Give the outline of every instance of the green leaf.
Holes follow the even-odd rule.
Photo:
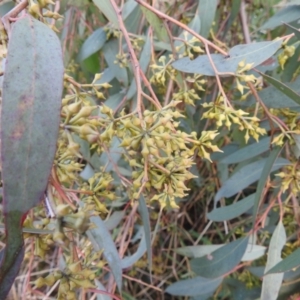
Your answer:
[[[44,24],[27,15],[17,20],[13,26],[10,38],[3,82],[3,92],[1,123],[1,148],[4,212],[6,228],[6,236],[7,242],[0,270],[0,299],[5,299],[5,293],[10,286],[23,257],[23,240],[21,227],[27,212],[41,200],[47,185],[52,166],[55,153],[60,121],[60,111],[63,86],[63,78],[64,68],[62,58],[62,52],[59,40],[53,31]]]
[[[273,267],[267,272],[266,271],[266,275],[276,273],[280,273],[285,272],[291,270],[300,266],[300,248],[299,248],[296,250],[291,254]]]
[[[282,149],[282,147],[275,147],[271,152],[269,156],[266,160],[261,173],[257,187],[255,195],[253,213],[253,227],[254,225],[258,210],[263,192],[263,190],[267,181],[269,175],[272,170],[273,170],[274,164],[279,154]]]
[[[259,73],[267,82],[271,84],[278,90],[282,93],[289,97],[291,99],[296,103],[299,105],[300,103],[300,95],[290,88],[287,85],[272,77],[263,73],[259,72]]]
[[[283,23],[289,23],[299,19],[300,17],[300,6],[298,5],[289,5],[284,8],[270,18],[269,18],[267,22],[263,24],[260,28],[260,30],[273,29],[281,25],[283,25]]]
[[[163,22],[160,18],[151,11],[146,8],[142,6],[140,6],[141,9],[145,17],[153,29],[157,37],[160,41],[169,43],[170,41],[167,31]]]
[[[117,16],[115,11],[112,5],[110,0],[93,0],[94,3],[110,22],[117,28],[119,28],[119,24]]]
[[[145,234],[145,238],[147,250],[148,262],[150,271],[151,273],[152,267],[152,256],[151,237],[151,233],[150,220],[149,213],[144,196],[141,193],[139,200],[139,205],[138,209],[140,213],[143,223],[144,230]]]
[[[281,46],[282,40],[275,40],[270,42],[268,41],[249,44],[244,44],[238,45],[229,50],[229,57],[225,57],[224,55],[220,54],[211,54],[211,57],[214,63],[216,68],[219,73],[225,73],[219,75],[234,75],[238,68],[238,64],[243,61],[247,64],[252,64],[252,68],[256,67],[265,61],[273,55]],[[187,57],[182,58],[174,62],[172,66],[176,69],[183,72],[200,74],[210,76],[215,76],[215,72],[211,65],[210,61],[207,55],[200,55],[195,60],[191,60]]]
[[[269,149],[270,145],[270,137],[265,137],[261,139],[260,138],[259,142],[255,142],[240,149],[225,157],[219,161],[220,163],[227,164],[233,164],[241,162],[254,157],[261,154]]]
[[[255,198],[255,193],[254,193],[239,201],[230,205],[221,207],[213,209],[212,211],[207,214],[208,219],[212,221],[216,221],[218,222],[230,220],[235,218],[241,215],[246,212],[251,208],[253,207]]]
[[[223,185],[215,195],[215,203],[223,197],[230,197],[234,195],[256,181],[261,177],[262,171],[267,160],[262,158],[261,160],[251,163],[243,167],[232,175],[230,178],[225,181]],[[271,171],[275,171],[288,164],[290,162],[287,160],[279,157],[272,167]]]
[[[200,35],[206,38],[210,35],[209,34],[213,22],[215,17],[215,13],[217,8],[218,2],[217,0],[199,0],[198,9],[198,13],[200,20],[201,24]]]
[[[192,259],[190,264],[192,269],[197,275],[202,276],[206,278],[217,278],[233,270],[240,262],[246,250],[248,243],[249,238],[248,237],[242,238],[232,242],[214,251],[210,254],[206,256],[200,258],[196,258]]]
[[[280,221],[277,226],[272,236],[269,247],[266,266],[266,272],[279,262],[282,261],[281,254],[282,250],[285,245],[286,241],[286,234],[285,229],[281,221]],[[277,299],[282,282],[284,273],[280,273],[276,274],[269,274],[264,276],[263,279],[261,296],[261,300],[275,300]]]
[[[81,62],[86,59],[90,56],[98,51],[102,48],[106,41],[106,32],[101,28],[99,28],[93,32],[85,41],[81,47],[78,55],[77,58],[78,61]]]
[[[195,278],[184,280],[182,280],[168,286],[165,292],[171,294],[171,295],[184,296],[198,296],[206,294],[215,291],[217,288],[221,283],[223,279],[222,277],[211,279],[200,277],[195,277]]]
[[[93,75],[100,72],[100,66],[99,57],[97,53],[94,53],[83,61],[82,62],[81,64],[82,70],[84,73],[86,77],[90,77],[90,75]]]
[[[109,265],[111,269],[118,287],[119,291],[121,291],[122,285],[122,263],[117,250],[114,242],[111,235],[107,229],[104,223],[100,217],[96,216],[90,217],[91,222],[97,227],[87,231],[87,234],[93,245],[96,251],[99,251],[103,249],[103,254]]]

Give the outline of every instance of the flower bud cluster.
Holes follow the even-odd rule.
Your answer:
[[[172,56],[169,57],[169,61],[167,63],[166,60],[166,56],[162,56],[158,59],[159,64],[153,64],[150,66],[153,72],[153,74],[151,78],[150,77],[150,82],[159,85],[164,86],[166,82],[166,79],[169,78],[173,80],[175,80],[176,75],[177,71],[171,66],[171,64],[174,60]]]
[[[46,10],[46,7],[47,9],[49,5],[55,5],[55,2],[51,0],[37,0],[37,3],[33,2],[34,1],[29,1],[29,5],[28,12],[35,18],[44,20],[44,24],[45,23],[47,22],[43,19],[46,18],[50,18],[56,20],[61,19],[64,17],[56,12],[52,12],[51,10]],[[53,31],[58,32],[60,31],[53,25],[51,23],[49,26]]]
[[[231,107],[225,106],[220,97],[216,102],[204,103],[203,107],[209,109],[203,114],[202,118],[206,118],[208,119],[215,120],[216,127],[222,127],[224,124],[229,130],[233,124],[237,124],[240,131],[245,131],[245,135],[244,135],[246,143],[247,143],[251,135],[257,142],[260,136],[266,134],[266,130],[259,127],[259,118],[255,117],[247,117],[248,113],[240,109],[237,110]]]
[[[74,300],[78,299],[76,293],[76,289],[81,288],[87,289],[90,288],[95,288],[95,284],[93,282],[96,276],[95,275],[96,269],[90,267],[82,266],[79,261],[75,262],[71,262],[67,260],[67,266],[63,271],[57,270],[51,273],[45,277],[40,277],[32,283],[35,285],[35,288],[40,288],[44,286],[52,287],[59,279],[58,297],[56,299],[61,300],[69,299],[67,300]]]
[[[179,101],[181,101],[187,104],[194,105],[195,100],[199,100],[200,98],[197,93],[196,93],[194,89],[182,89],[178,92],[173,94],[173,96],[174,100]]]
[[[179,58],[183,58],[181,57],[187,56],[191,59],[194,59],[196,54],[197,55],[205,52],[204,51],[198,44],[199,44],[199,40],[195,37],[193,36],[190,38],[191,35],[188,32],[184,31],[184,39],[180,39],[181,44],[180,45],[175,47],[176,52],[180,53]]]
[[[278,62],[282,70],[284,70],[284,67],[289,58],[290,58],[294,55],[296,47],[292,45],[291,46],[285,45],[283,47],[283,51],[277,56]]]
[[[288,189],[290,189],[290,192],[296,196],[299,194],[300,188],[300,171],[298,162],[294,162],[293,164],[285,166],[284,171],[276,174],[276,176],[280,177],[281,179],[281,184],[280,189],[281,187],[282,192],[284,192]]]
[[[87,195],[83,194],[82,199],[85,204],[86,209],[97,212],[101,214],[107,214],[106,200],[112,201],[117,199],[117,198],[114,192],[110,191],[111,183],[113,179],[111,175],[103,170],[102,172],[96,173],[88,180],[88,184],[84,183],[82,186],[81,190],[91,192]]]
[[[193,163],[192,158],[194,151],[197,147],[201,147],[200,156],[207,157],[207,150],[218,150],[217,146],[212,146],[210,138],[214,138],[215,134],[207,134],[205,138],[200,138],[200,141],[193,139],[194,135],[189,135],[177,129],[179,124],[174,119],[184,116],[175,108],[179,101],[173,101],[159,111],[153,111],[145,110],[141,121],[135,114],[129,118],[121,119],[117,130],[117,134],[122,141],[120,145],[126,149],[126,158],[133,169],[132,176],[133,199],[139,197],[139,189],[144,184],[145,188],[151,191],[155,191],[155,196],[150,199],[159,201],[162,207],[177,207],[175,200],[176,197],[181,198],[185,196],[188,189],[184,183],[194,177],[189,171]],[[194,142],[197,144],[192,149],[188,146]]]

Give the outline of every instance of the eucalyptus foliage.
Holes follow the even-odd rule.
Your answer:
[[[128,0],[60,1],[60,5],[49,0],[25,1],[16,5],[10,1],[0,5],[3,70],[1,127],[1,176],[3,187],[1,218],[5,248],[1,251],[0,298],[4,299],[13,285],[17,288],[16,277],[19,271],[26,275],[24,297],[32,297],[36,294],[57,299],[204,299],[286,299],[297,296],[300,258],[297,228],[300,224],[298,195],[300,184],[299,162],[300,140],[299,105],[300,35],[298,29],[300,1],[282,2],[279,9],[274,1],[246,3],[242,0],[154,1]]]

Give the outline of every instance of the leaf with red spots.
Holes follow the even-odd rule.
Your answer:
[[[63,87],[63,74],[64,70],[60,43],[55,33],[44,24],[29,16],[25,16],[17,21],[13,26],[10,38],[3,82],[3,92],[1,123],[1,151],[3,190],[4,213],[6,229],[6,247],[1,261],[0,272],[0,299],[5,299],[18,272],[24,255],[22,229],[22,224],[28,211],[39,202],[47,185],[55,153],[59,127],[61,99]]]

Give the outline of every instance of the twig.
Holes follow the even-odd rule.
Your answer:
[[[251,41],[249,29],[247,17],[246,12],[246,7],[245,0],[243,0],[241,1],[240,10],[240,16],[242,24],[243,33],[244,35],[245,41],[247,44],[251,43]]]
[[[132,63],[134,75],[136,83],[137,93],[137,111],[140,119],[142,120],[142,112],[141,108],[142,104],[142,95],[141,93],[142,91],[140,73],[141,69],[137,58],[134,50],[124,23],[122,18],[122,14],[121,11],[117,5],[114,0],[109,0],[112,5],[114,9],[117,16],[120,29],[122,32],[125,40],[127,44]]]
[[[165,19],[173,23],[182,28],[197,38],[205,45],[207,45],[213,48],[217,51],[226,56],[228,55],[228,53],[219,47],[215,45],[211,42],[195,32],[195,31],[191,29],[186,25],[163,13],[156,9],[152,6],[141,0],[134,0],[138,3],[154,13],[159,17],[163,19]]]

